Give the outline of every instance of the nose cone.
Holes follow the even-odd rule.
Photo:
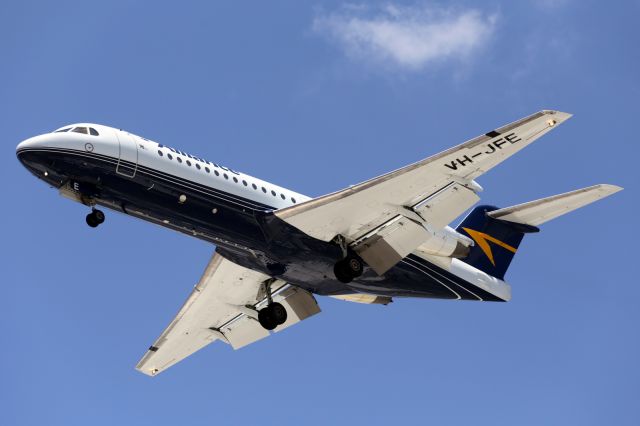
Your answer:
[[[47,148],[50,144],[50,136],[46,134],[29,138],[19,143],[16,148],[16,154],[19,161],[27,168],[33,167],[37,163],[46,160],[47,155],[43,150],[43,148]]]
[[[16,154],[20,159],[21,154],[30,149],[38,148],[42,142],[42,136],[37,136],[25,140],[19,143],[16,148]]]
[[[19,143],[16,149],[16,154],[19,159],[26,153],[31,149],[38,148],[39,144],[40,146],[39,140],[40,136],[37,136],[32,138],[26,139]]]
[[[61,182],[60,176],[56,174],[50,168],[52,161],[49,154],[43,148],[47,146],[47,135],[42,135],[23,140],[16,148],[16,155],[21,164],[29,171],[38,178],[43,180],[53,186],[59,186]]]
[[[19,143],[16,148],[16,153],[19,155],[21,151],[29,147],[30,142],[31,138],[30,138]]]

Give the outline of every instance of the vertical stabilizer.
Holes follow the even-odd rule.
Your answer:
[[[537,227],[495,219],[489,216],[489,212],[499,209],[494,206],[483,205],[475,208],[470,213],[457,228],[458,232],[474,240],[475,244],[467,257],[461,260],[488,274],[503,280],[505,274],[525,234],[540,231]]]
[[[548,221],[620,191],[621,187],[611,185],[601,184],[513,206],[500,209],[494,206],[485,205],[474,208],[458,227],[458,232],[473,239],[475,243],[468,256],[461,261],[502,280],[525,234],[539,231],[538,226]]]

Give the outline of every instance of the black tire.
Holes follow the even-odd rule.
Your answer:
[[[94,216],[98,223],[98,224],[102,224],[105,220],[105,214],[100,210],[95,210],[92,212]]]
[[[89,213],[86,217],[86,221],[87,225],[93,228],[95,228],[101,223],[99,223],[97,218],[96,217],[93,213]]]
[[[270,310],[268,306],[258,311],[258,320],[261,326],[267,330],[272,330],[276,328],[278,324],[273,316],[271,308]]]
[[[285,323],[287,319],[287,312],[285,307],[281,303],[274,302],[267,308],[271,310],[272,317],[277,324],[280,325]]]
[[[348,267],[345,262],[346,261],[342,260],[337,262],[334,266],[334,274],[338,280],[343,283],[349,283],[353,280],[353,276],[349,272]]]

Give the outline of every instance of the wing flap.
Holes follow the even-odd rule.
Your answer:
[[[228,326],[223,327],[223,336],[234,349],[239,349],[250,344],[269,336],[271,334],[265,329],[254,319],[246,315],[240,315],[238,319]]]
[[[436,229],[440,229],[445,227],[453,220],[461,214],[457,212],[466,210],[475,204],[480,198],[474,191],[456,182],[450,184],[416,204],[413,208],[428,224]]]
[[[281,293],[276,296],[274,300],[282,304],[287,310],[287,319],[285,323],[277,327],[274,331],[277,332],[281,331],[307,318],[320,312],[320,309],[314,297],[306,291],[299,288],[290,286]]]
[[[268,275],[242,267],[224,258],[216,252],[211,260],[198,284],[196,285],[176,316],[145,354],[136,367],[140,372],[154,376],[216,340],[221,340],[238,349],[270,335],[256,320],[257,309],[267,304],[262,284],[271,278]],[[284,305],[290,318],[279,328],[283,329],[321,311],[312,295],[304,290],[289,285],[281,280],[271,283],[274,299]]]
[[[325,241],[330,241],[339,234],[353,240],[382,225],[402,212],[408,206],[413,206],[421,200],[455,182],[462,186],[474,188],[473,180],[531,143],[570,117],[567,113],[545,110],[477,137],[460,145],[418,162],[381,176],[333,193],[290,207],[274,212],[279,217],[312,237]],[[454,204],[439,207],[445,216],[456,218],[469,207]],[[434,221],[440,216],[437,212]]]
[[[419,223],[400,215],[385,224],[379,229],[374,230],[370,235],[357,242],[354,249],[377,274],[381,275],[414,250],[430,237],[429,232]]]

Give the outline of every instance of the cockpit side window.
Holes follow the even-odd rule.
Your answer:
[[[88,134],[88,132],[86,127],[76,127],[71,131],[73,132],[85,134]]]
[[[70,128],[72,127],[66,127],[68,128],[63,128],[55,131],[55,133],[66,132],[67,132],[72,129]]]
[[[93,128],[90,127],[89,130],[90,134],[95,136],[99,136],[99,134],[97,130]]]

